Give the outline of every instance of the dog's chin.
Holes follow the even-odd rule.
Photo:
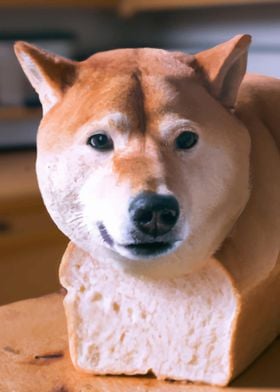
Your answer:
[[[126,258],[132,260],[142,260],[153,259],[168,255],[176,250],[182,241],[174,241],[170,242],[154,241],[155,242],[143,243],[134,243],[121,245],[116,243],[114,246],[114,250],[120,255]]]

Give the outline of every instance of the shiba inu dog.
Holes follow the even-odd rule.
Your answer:
[[[37,170],[40,188],[47,208],[56,224],[77,246],[101,259],[110,253],[118,264],[128,269],[171,276],[184,274],[196,269],[216,252],[230,265],[236,254],[242,258],[246,248],[246,259],[261,260],[264,241],[276,260],[279,253],[279,235],[275,231],[265,234],[266,228],[280,226],[277,214],[277,200],[279,193],[279,182],[270,180],[279,166],[276,143],[280,133],[273,127],[263,130],[263,143],[271,148],[263,151],[255,133],[256,121],[247,116],[246,108],[251,105],[249,97],[257,97],[256,89],[250,78],[243,81],[250,37],[242,34],[216,47],[193,55],[156,49],[122,49],[99,53],[79,63],[50,54],[27,43],[18,42],[14,48],[25,73],[38,93],[43,106],[43,118],[39,128]],[[238,92],[242,81],[247,87],[238,99]],[[258,169],[260,161],[265,163],[265,169]]]

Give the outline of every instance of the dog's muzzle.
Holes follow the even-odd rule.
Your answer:
[[[163,195],[152,192],[143,192],[134,198],[130,204],[129,209],[129,213],[132,224],[131,239],[128,243],[115,243],[102,222],[98,222],[98,226],[100,234],[104,242],[119,253],[129,258],[135,259],[144,258],[151,258],[160,256],[174,250],[181,241],[177,237],[176,231],[172,230],[175,226],[178,220],[180,213],[179,205],[175,197],[171,195]]]
[[[168,235],[174,227],[179,217],[179,205],[175,197],[168,195],[162,195],[151,192],[143,192],[136,197],[131,203],[129,209],[130,217],[135,229],[134,232],[134,242],[129,244],[124,245],[125,249],[132,255],[136,257],[154,257],[165,253],[174,247],[174,241],[171,240]]]

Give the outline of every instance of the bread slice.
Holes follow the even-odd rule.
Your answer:
[[[124,374],[131,375],[152,373],[159,379],[187,380],[224,386],[235,376],[241,372],[279,334],[280,306],[279,265],[272,275],[257,287],[245,293],[240,292],[228,272],[214,257],[200,270],[186,277],[161,280],[132,275],[117,269],[113,269],[110,260],[104,265],[70,243],[63,259],[60,269],[60,279],[67,292],[64,302],[68,324],[71,357],[76,368],[95,374]]]

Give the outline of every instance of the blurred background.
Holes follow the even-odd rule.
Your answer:
[[[47,293],[60,288],[57,277],[59,263],[67,242],[66,238],[58,231],[47,215],[40,197],[34,172],[36,131],[40,120],[41,111],[37,97],[29,85],[15,58],[12,46],[15,40],[25,40],[55,53],[74,59],[81,60],[98,51],[124,47],[156,47],[186,51],[192,53],[215,45],[241,33],[249,33],[253,37],[248,66],[249,71],[280,77],[280,1],[231,0],[58,0],[0,0],[0,304]]]

